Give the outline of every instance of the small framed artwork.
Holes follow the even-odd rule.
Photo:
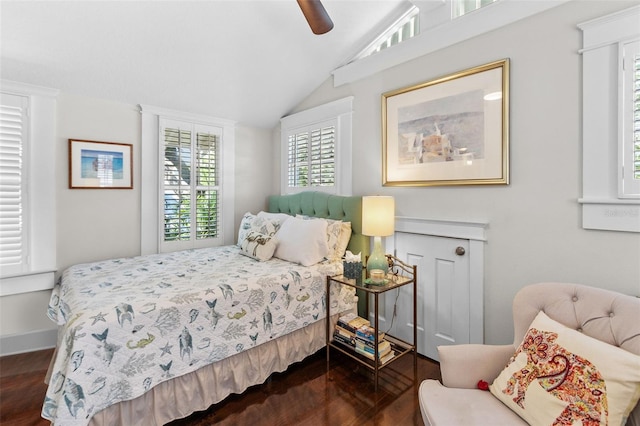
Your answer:
[[[509,184],[509,58],[462,71],[413,86],[382,94],[383,186],[411,186]]]
[[[132,144],[69,139],[69,188],[76,189],[133,189],[133,179]]]

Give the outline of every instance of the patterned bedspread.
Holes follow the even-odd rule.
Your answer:
[[[86,425],[93,414],[117,402],[136,398],[157,384],[289,333],[325,317],[326,275],[340,273],[340,263],[317,265],[309,268],[276,259],[262,263],[241,255],[236,245],[111,260],[74,266],[64,272],[51,297],[48,316],[60,326],[58,348],[42,412],[44,418],[61,425]],[[352,290],[337,287],[332,289],[332,314],[348,309],[356,302]]]

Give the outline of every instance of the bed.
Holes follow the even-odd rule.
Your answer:
[[[274,257],[267,261],[256,261],[256,250],[248,251],[244,244],[111,260],[74,266],[65,271],[52,294],[48,315],[60,325],[58,343],[47,377],[48,388],[41,415],[55,424],[74,425],[126,424],[131,425],[163,424],[207,408],[234,393],[241,393],[250,386],[263,383],[273,372],[281,372],[325,346],[326,276],[340,273],[342,263],[335,258],[306,266]],[[351,236],[347,247],[349,251],[367,253],[369,240],[361,234],[361,197],[331,196],[317,191],[293,195],[269,197],[266,218],[261,225],[278,223],[283,214],[300,219],[285,222],[309,225],[318,217],[351,224]],[[356,309],[357,298],[347,288],[331,288],[331,317]],[[242,235],[243,224],[260,222],[245,215],[238,237],[247,242],[251,234]]]

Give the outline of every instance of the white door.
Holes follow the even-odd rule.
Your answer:
[[[417,304],[418,332],[418,353],[438,361],[437,346],[465,343],[470,343],[470,309],[469,240],[398,232],[395,235],[395,252],[397,257],[410,265],[417,264],[418,288]],[[381,319],[381,329],[386,329],[393,335],[409,342],[412,342],[412,287],[408,285],[400,288],[399,292],[393,291],[385,293],[383,315]]]

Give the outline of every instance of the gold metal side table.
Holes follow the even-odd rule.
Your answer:
[[[417,377],[417,266],[409,265],[392,255],[386,255],[390,265],[390,271],[387,275],[383,284],[371,284],[368,279],[362,280],[351,279],[340,275],[327,277],[326,286],[327,299],[326,308],[326,348],[327,370],[329,369],[331,347],[339,351],[370,369],[374,371],[375,385],[375,392],[378,387],[379,370],[391,364],[398,359],[408,354],[413,354],[414,360],[414,378]],[[365,292],[367,299],[366,307],[367,315],[369,314],[369,296],[373,294],[374,304],[374,333],[377,338],[379,330],[379,295],[403,286],[412,284],[413,288],[413,342],[409,343],[386,333],[385,339],[389,341],[392,350],[396,355],[387,362],[381,365],[378,353],[378,339],[374,338],[374,358],[370,359],[356,352],[345,345],[335,342],[330,332],[331,328],[330,320],[330,286],[333,281]]]

